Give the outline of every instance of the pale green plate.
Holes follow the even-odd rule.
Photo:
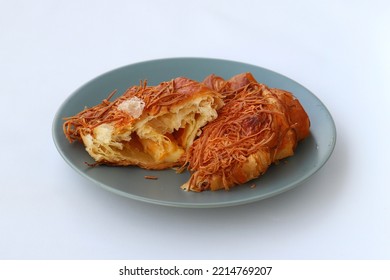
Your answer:
[[[104,188],[117,194],[145,202],[171,206],[201,208],[231,206],[253,202],[279,194],[293,188],[306,180],[324,165],[333,151],[336,141],[336,131],[334,122],[329,112],[322,102],[308,90],[296,82],[282,75],[257,66],[236,62],[216,59],[196,58],[173,58],[142,62],[115,69],[96,78],[76,90],[60,107],[54,119],[53,128],[53,136],[56,147],[67,163],[79,173]],[[183,76],[200,81],[209,74],[213,73],[226,79],[243,72],[251,72],[258,81],[272,87],[284,89],[293,93],[300,101],[309,115],[311,122],[311,136],[299,143],[295,155],[278,165],[273,166],[261,177],[245,184],[233,188],[229,191],[206,192],[196,193],[183,191],[179,188],[189,177],[189,173],[177,174],[173,170],[155,171],[144,170],[137,167],[113,167],[101,166],[90,168],[83,162],[94,162],[84,149],[83,145],[79,143],[70,144],[65,137],[62,130],[63,118],[76,114],[86,106],[92,106],[101,102],[113,89],[118,89],[117,97],[130,86],[139,84],[140,80],[148,79],[148,84],[153,85],[179,76]],[[148,180],[144,178],[145,174],[157,176],[159,180]],[[256,188],[251,188],[255,184]]]

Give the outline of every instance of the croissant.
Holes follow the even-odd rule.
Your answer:
[[[148,169],[162,169],[182,165],[183,156],[192,144],[194,140],[199,134],[202,127],[217,117],[217,110],[222,107],[223,102],[220,94],[212,90],[203,84],[183,77],[179,77],[170,81],[162,83],[156,86],[148,86],[145,81],[138,86],[134,86],[125,91],[123,95],[111,102],[112,94],[100,104],[86,109],[72,117],[65,118],[63,129],[66,136],[70,142],[79,141],[85,145],[87,151],[97,164],[103,164],[123,166],[130,165],[135,165]]]
[[[188,170],[192,173],[190,179],[181,187],[186,190],[197,191],[227,189],[235,185],[245,183],[265,173],[271,164],[294,154],[297,143],[309,135],[310,122],[308,116],[299,101],[290,93],[284,90],[268,88],[266,85],[258,83],[250,73],[244,73],[233,77],[227,81],[220,77],[213,75],[208,76],[203,82],[210,88],[223,94],[225,105],[218,110],[218,117],[205,126],[199,138],[195,140],[186,155],[186,162]]]

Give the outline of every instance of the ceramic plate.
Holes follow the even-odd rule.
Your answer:
[[[332,118],[329,112],[322,102],[311,92],[296,82],[284,76],[269,70],[256,66],[238,62],[215,59],[197,58],[174,58],[142,62],[119,68],[101,75],[87,83],[74,92],[60,107],[54,119],[53,126],[53,139],[58,150],[67,163],[79,173],[104,188],[117,194],[130,198],[146,202],[164,205],[182,207],[220,207],[238,205],[256,201],[276,195],[293,188],[306,180],[323,166],[330,156],[334,148],[336,140],[336,129]],[[200,81],[209,74],[213,73],[226,79],[243,72],[251,72],[258,81],[266,84],[271,87],[276,87],[290,91],[298,98],[310,117],[311,123],[311,136],[299,143],[295,155],[276,165],[271,166],[266,174],[245,184],[233,188],[229,191],[225,191],[194,193],[181,190],[180,186],[189,178],[189,173],[177,174],[173,170],[153,171],[144,170],[137,167],[109,167],[105,166],[89,167],[84,162],[93,162],[92,158],[86,152],[82,144],[78,143],[69,144],[62,131],[63,118],[76,114],[86,106],[93,106],[101,102],[114,89],[118,90],[117,97],[130,86],[139,84],[140,80],[148,80],[148,85],[155,85],[179,76],[183,76]],[[158,180],[148,180],[143,177],[147,175],[157,176]]]

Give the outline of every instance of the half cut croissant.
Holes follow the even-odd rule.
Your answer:
[[[221,93],[224,97],[225,104],[218,112],[218,118],[207,125],[198,139],[194,141],[187,154],[186,162],[192,174],[188,182],[183,185],[183,189],[194,191],[228,189],[235,185],[244,183],[259,176],[264,173],[272,163],[289,156],[293,155],[298,141],[303,139],[309,135],[310,120],[299,102],[291,93],[278,89],[270,89],[266,85],[258,83],[250,73],[243,73],[226,81],[220,77],[213,75],[208,76],[204,81],[207,86]]]
[[[120,97],[114,101],[110,101],[111,96],[104,100],[101,104],[88,108],[74,116],[66,118],[63,126],[64,132],[70,142],[77,140],[83,142],[88,153],[96,160],[97,164],[122,165],[135,165],[148,169],[162,169],[182,165],[183,156],[200,132],[202,127],[217,117],[217,111],[223,104],[220,94],[200,83],[183,77],[179,77],[170,81],[162,83],[156,86],[147,86],[146,82],[130,88]]]

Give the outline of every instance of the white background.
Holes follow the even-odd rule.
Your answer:
[[[0,1],[0,173],[0,259],[390,259],[390,200],[389,167],[390,43],[389,1],[213,1],[207,0],[185,1]],[[284,194],[252,204],[219,209],[185,209],[154,205],[121,197],[102,189],[78,174],[65,163],[54,146],[51,133],[52,122],[57,109],[74,90],[97,75],[124,65],[151,59],[188,56],[229,59],[257,65],[276,71],[297,81],[316,94],[328,108],[336,123],[338,135],[336,147],[328,163],[306,183]]]

